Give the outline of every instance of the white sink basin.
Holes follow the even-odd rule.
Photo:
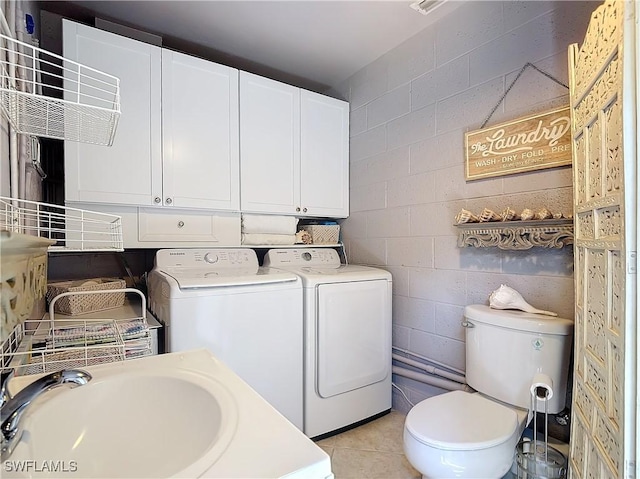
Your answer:
[[[30,470],[21,472],[4,468],[2,477],[42,477],[123,478],[198,477],[211,467],[224,452],[235,434],[237,425],[237,407],[234,399],[226,387],[214,378],[181,368],[123,368],[123,364],[83,368],[92,373],[93,378],[88,384],[72,389],[61,387],[45,393],[29,407],[22,420],[23,436],[10,458],[9,469],[17,469],[21,461],[32,461]]]
[[[333,479],[329,456],[254,391],[231,370],[208,351],[200,349],[83,368],[94,377],[88,384],[71,389],[63,386],[43,394],[28,407],[22,419],[23,437],[8,460],[0,466],[1,479],[21,477],[72,479],[99,478],[165,478],[170,477],[232,479]],[[23,376],[9,381],[9,392],[14,395],[37,377]]]

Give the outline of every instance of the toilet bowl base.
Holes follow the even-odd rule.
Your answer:
[[[404,449],[407,459],[416,470],[421,473],[424,479],[442,479],[457,478],[486,479],[492,478],[500,479],[511,470],[515,459],[515,447],[519,438],[516,434],[504,443],[487,449],[471,450],[446,450],[434,448],[423,443],[414,438],[405,428],[404,435]]]

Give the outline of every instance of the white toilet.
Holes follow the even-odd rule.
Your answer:
[[[404,432],[404,448],[408,461],[426,478],[500,478],[509,471],[513,463],[516,446],[527,424],[532,404],[531,386],[535,376],[544,375],[553,392],[546,404],[548,413],[555,414],[563,410],[565,402],[569,360],[572,342],[573,321],[554,317],[511,310],[496,310],[483,305],[470,305],[465,308],[466,346],[466,381],[476,392],[455,391],[429,398],[415,405],[406,417]],[[536,398],[538,411],[545,411],[545,401]]]

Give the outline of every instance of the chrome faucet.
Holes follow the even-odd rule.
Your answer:
[[[0,373],[0,405],[1,457],[2,461],[8,458],[21,438],[20,420],[24,412],[34,399],[46,392],[59,386],[66,385],[73,387],[84,385],[92,379],[91,375],[86,371],[74,369],[67,369],[48,374],[38,379],[21,390],[13,398],[9,393],[7,386],[14,372],[13,370],[5,370]]]

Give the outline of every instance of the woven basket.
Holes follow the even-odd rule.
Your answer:
[[[313,244],[337,244],[339,239],[340,225],[306,225],[301,227],[301,229],[307,231],[311,236]]]
[[[95,279],[49,283],[47,287],[47,298],[50,302],[58,295],[62,293],[69,292],[76,293],[90,291],[105,291],[101,294],[79,294],[66,296],[57,300],[54,306],[55,312],[71,315],[77,315],[92,312],[106,310],[119,307],[124,304],[125,296],[125,292],[110,293],[109,290],[122,289],[127,286],[124,280],[113,278],[95,278]]]

